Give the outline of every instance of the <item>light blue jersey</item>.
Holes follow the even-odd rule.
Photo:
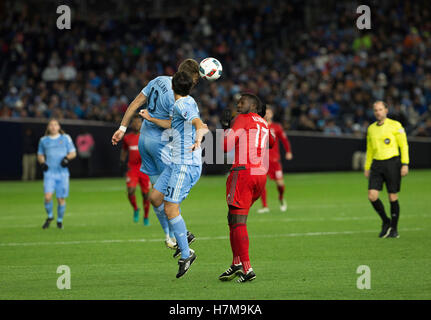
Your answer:
[[[65,156],[71,152],[75,152],[76,150],[74,145],[70,136],[66,134],[61,134],[57,137],[53,138],[49,136],[45,136],[40,139],[38,149],[38,155],[45,155],[45,161],[48,166],[48,170],[44,172],[44,193],[53,193],[55,190],[57,198],[64,198],[68,196],[69,186],[69,171],[67,167],[62,167],[61,162]]]
[[[191,146],[195,143],[196,133],[196,129],[192,124],[192,120],[200,117],[199,109],[193,97],[189,96],[178,99],[175,103],[173,108],[172,125],[171,123],[173,137],[172,148],[172,163],[179,164],[185,164],[189,165],[202,166],[202,152],[201,148],[191,152]]]
[[[172,88],[172,77],[168,76],[159,76],[149,82],[147,86],[142,89],[142,93],[146,96],[147,100],[147,109],[150,116],[154,118],[160,119],[169,120],[172,114],[172,109],[175,102],[174,98],[174,94]],[[141,132],[145,131],[147,132],[151,131],[155,134],[161,136],[164,129],[149,121],[144,120],[143,124],[141,128]]]
[[[194,144],[196,136],[196,129],[192,124],[192,120],[200,117],[197,104],[191,96],[179,98],[174,104],[172,122],[171,126],[173,138],[172,145],[172,164],[166,167],[155,184],[154,188],[164,194],[164,200],[169,202],[180,203],[187,197],[192,187],[196,184],[200,177],[202,169],[201,149],[200,148],[192,152],[190,148]]]
[[[164,129],[149,121],[144,120],[141,128],[141,132],[139,142],[139,149],[142,161],[141,171],[150,176],[151,182],[155,183],[157,176],[161,174],[165,167],[170,164],[171,154],[169,143],[169,130]],[[147,109],[151,117],[168,120],[172,117],[172,109],[175,102],[172,87],[172,77],[168,76],[159,76],[149,82],[142,92],[147,98]]]

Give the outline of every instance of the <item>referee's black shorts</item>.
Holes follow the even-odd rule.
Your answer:
[[[370,171],[369,179],[368,190],[372,189],[377,190],[382,190],[383,184],[384,183],[386,184],[387,192],[390,193],[397,193],[400,191],[401,181],[401,163],[400,158],[401,157],[397,156],[386,160],[373,160]]]

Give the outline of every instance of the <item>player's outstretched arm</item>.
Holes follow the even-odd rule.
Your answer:
[[[140,92],[130,104],[127,109],[125,113],[121,122],[120,128],[116,131],[112,137],[111,141],[113,145],[117,145],[119,141],[121,141],[133,116],[139,107],[143,105],[146,101],[146,96],[142,93]]]
[[[171,119],[158,119],[150,116],[150,115],[147,109],[144,109],[139,112],[139,115],[146,120],[151,122],[162,128],[167,129],[171,128]]]
[[[209,132],[208,126],[204,123],[202,121],[200,118],[196,118],[192,120],[192,125],[195,126],[196,130],[196,134],[195,143],[190,147],[191,151],[193,151],[199,148],[200,148],[203,137],[203,136]]]

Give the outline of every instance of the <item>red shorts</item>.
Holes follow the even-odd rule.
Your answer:
[[[268,175],[271,180],[279,180],[283,178],[283,173],[281,163],[278,161],[271,161],[273,162],[269,162]]]
[[[127,187],[132,188],[136,188],[137,184],[139,183],[142,193],[147,193],[149,192],[151,187],[151,183],[149,177],[138,169],[128,169],[126,177],[126,181]]]
[[[250,169],[244,169],[242,170],[232,170],[229,175],[226,184],[226,196],[227,204],[238,208],[242,208],[249,209],[252,205],[260,196],[265,187],[267,177],[264,175],[250,175]]]

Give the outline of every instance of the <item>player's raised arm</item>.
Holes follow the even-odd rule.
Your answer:
[[[144,109],[139,112],[139,115],[146,120],[151,122],[162,128],[167,129],[171,128],[171,124],[172,120],[170,119],[160,119],[152,117],[151,116],[148,111],[147,109]]]
[[[130,104],[127,109],[125,113],[121,122],[120,128],[116,131],[112,137],[112,143],[113,145],[117,145],[118,143],[123,137],[131,120],[137,109],[145,103],[147,98],[146,97],[141,91]]]

